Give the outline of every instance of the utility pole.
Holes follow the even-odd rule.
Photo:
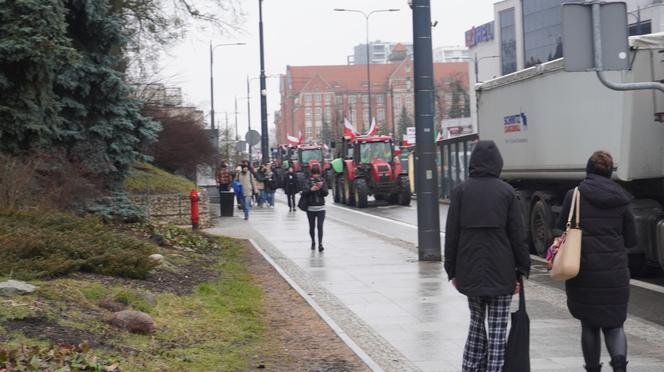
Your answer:
[[[435,164],[436,151],[434,141],[434,103],[433,60],[431,30],[431,0],[413,0],[414,75],[415,89],[415,117],[417,150],[416,151],[416,186],[418,217],[418,256],[420,261],[440,261],[442,257],[441,250],[437,168]]]
[[[251,132],[252,128],[251,127],[251,106],[250,85],[250,79],[248,75],[247,78],[247,107],[248,127],[248,132]],[[252,151],[252,147],[253,147],[250,142],[249,145],[249,149],[250,159],[251,157]]]
[[[263,0],[259,0],[259,25],[260,47],[260,85],[261,107],[261,145],[262,159],[263,163],[269,163],[269,146],[268,129],[267,106],[266,73],[265,75],[264,41],[263,28],[262,6]]]
[[[225,115],[225,140],[226,158],[228,162],[230,159],[229,143],[230,143],[229,123],[228,116],[228,112],[226,112]]]
[[[211,129],[215,129],[215,120],[214,97],[214,88],[213,65],[213,46],[211,41],[210,44],[210,85],[211,107],[210,113],[211,123]]]
[[[235,97],[235,109],[234,113],[235,119],[235,133],[236,141],[239,141],[238,128],[238,113],[239,115],[237,104],[237,97]]]

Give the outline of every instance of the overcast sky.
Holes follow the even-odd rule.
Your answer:
[[[333,12],[334,7],[369,11],[374,9],[399,8],[400,12],[374,14],[370,20],[370,40],[412,42],[412,15],[407,0],[264,0],[263,6],[265,34],[266,70],[267,75],[285,73],[287,65],[315,65],[346,64],[346,57],[352,54],[354,46],[365,41],[365,19],[359,14]],[[243,10],[246,14],[246,22],[243,26],[244,32],[225,36],[215,33],[192,32],[187,39],[172,47],[163,59],[164,75],[169,84],[182,87],[187,102],[209,113],[210,106],[209,69],[209,43],[247,42],[247,46],[218,47],[215,51],[214,75],[215,79],[215,109],[217,121],[225,122],[225,112],[229,112],[229,120],[233,128],[234,96],[246,97],[246,76],[257,77],[259,73],[258,0],[242,0]],[[432,0],[432,19],[439,22],[433,30],[433,46],[464,45],[464,32],[472,27],[493,20],[493,0]],[[268,79],[268,104],[269,124],[273,125],[273,114],[279,107],[279,90],[278,79]],[[253,80],[251,84],[252,94],[252,128],[260,127],[259,80]],[[239,132],[244,133],[247,128],[247,101],[243,98],[238,101]]]

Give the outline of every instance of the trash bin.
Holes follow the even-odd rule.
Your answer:
[[[220,191],[220,213],[222,217],[233,217],[234,213],[235,197],[235,193],[231,191]]]

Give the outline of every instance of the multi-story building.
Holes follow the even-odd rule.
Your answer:
[[[326,125],[333,138],[337,138],[342,130],[345,117],[361,132],[366,132],[370,126],[370,117],[376,119],[377,124],[384,134],[396,133],[396,126],[404,108],[410,117],[414,118],[414,98],[413,65],[412,59],[406,55],[407,48],[397,46],[392,50],[401,51],[404,58],[396,63],[371,65],[371,115],[369,115],[369,101],[366,65],[298,66],[288,66],[286,73],[281,78],[281,109],[277,124],[277,134],[280,143],[286,143],[288,135],[297,135],[300,131],[306,140],[320,141]],[[439,123],[449,116],[455,95],[460,93],[451,91],[461,86],[463,95],[467,96],[468,80],[468,62],[434,63],[437,118]]]
[[[505,0],[494,3],[494,20],[466,31],[466,45],[469,49],[470,58],[475,61],[471,65],[471,87],[477,82],[491,79],[563,57],[561,4],[575,0]],[[627,3],[628,13],[629,31],[631,35],[637,35],[664,31],[664,2],[660,0],[623,0]],[[475,92],[471,88],[472,114],[475,118]]]
[[[400,46],[398,51],[401,52],[404,47],[407,51],[407,55],[412,57],[413,51],[413,45],[408,43],[385,42],[378,40],[379,41],[370,42],[369,52],[371,56],[371,64],[384,64],[391,63],[396,57],[392,55],[396,46]],[[349,64],[366,65],[367,61],[367,44],[359,44],[354,47],[354,54],[347,58]]]
[[[445,46],[441,47],[438,47],[433,50],[433,54],[434,62],[467,62],[469,58],[469,53],[468,48],[460,46]]]

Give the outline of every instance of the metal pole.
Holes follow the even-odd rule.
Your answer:
[[[474,61],[475,77],[475,83],[479,83],[479,79],[478,64],[478,60],[477,53],[475,53]]]
[[[434,128],[433,63],[431,32],[431,0],[413,0],[414,69],[415,83],[415,104],[417,153],[416,172],[416,185],[418,216],[418,255],[420,261],[441,261],[440,221],[437,184],[438,180],[435,162]]]
[[[228,111],[225,114],[225,139],[226,157],[226,161],[230,161],[229,141],[230,139],[228,115]]]
[[[263,24],[262,9],[262,4],[263,0],[259,0],[259,25],[260,47],[260,85],[261,107],[261,144],[262,160],[265,164],[269,162],[268,133],[267,102],[266,80],[265,69],[264,46]]]
[[[247,104],[248,128],[248,132],[251,132],[251,108],[250,87],[250,79],[248,75],[247,78]],[[250,159],[251,157],[252,151],[252,147],[253,147],[250,142],[249,145],[249,149]]]
[[[239,141],[238,128],[238,119],[237,121],[238,114],[237,101],[237,97],[235,97],[235,109],[234,113],[235,119],[235,131],[236,141]]]
[[[371,13],[365,16],[366,20],[366,32],[367,54],[367,73],[368,85],[367,89],[368,93],[368,105],[369,113],[368,117],[369,121],[368,123],[364,123],[365,126],[371,126],[372,111],[371,88],[371,57],[369,35],[369,19]]]
[[[213,49],[212,42],[210,42],[210,85],[211,107],[210,113],[211,123],[211,129],[215,129],[215,121],[214,98],[214,94],[213,71]]]

